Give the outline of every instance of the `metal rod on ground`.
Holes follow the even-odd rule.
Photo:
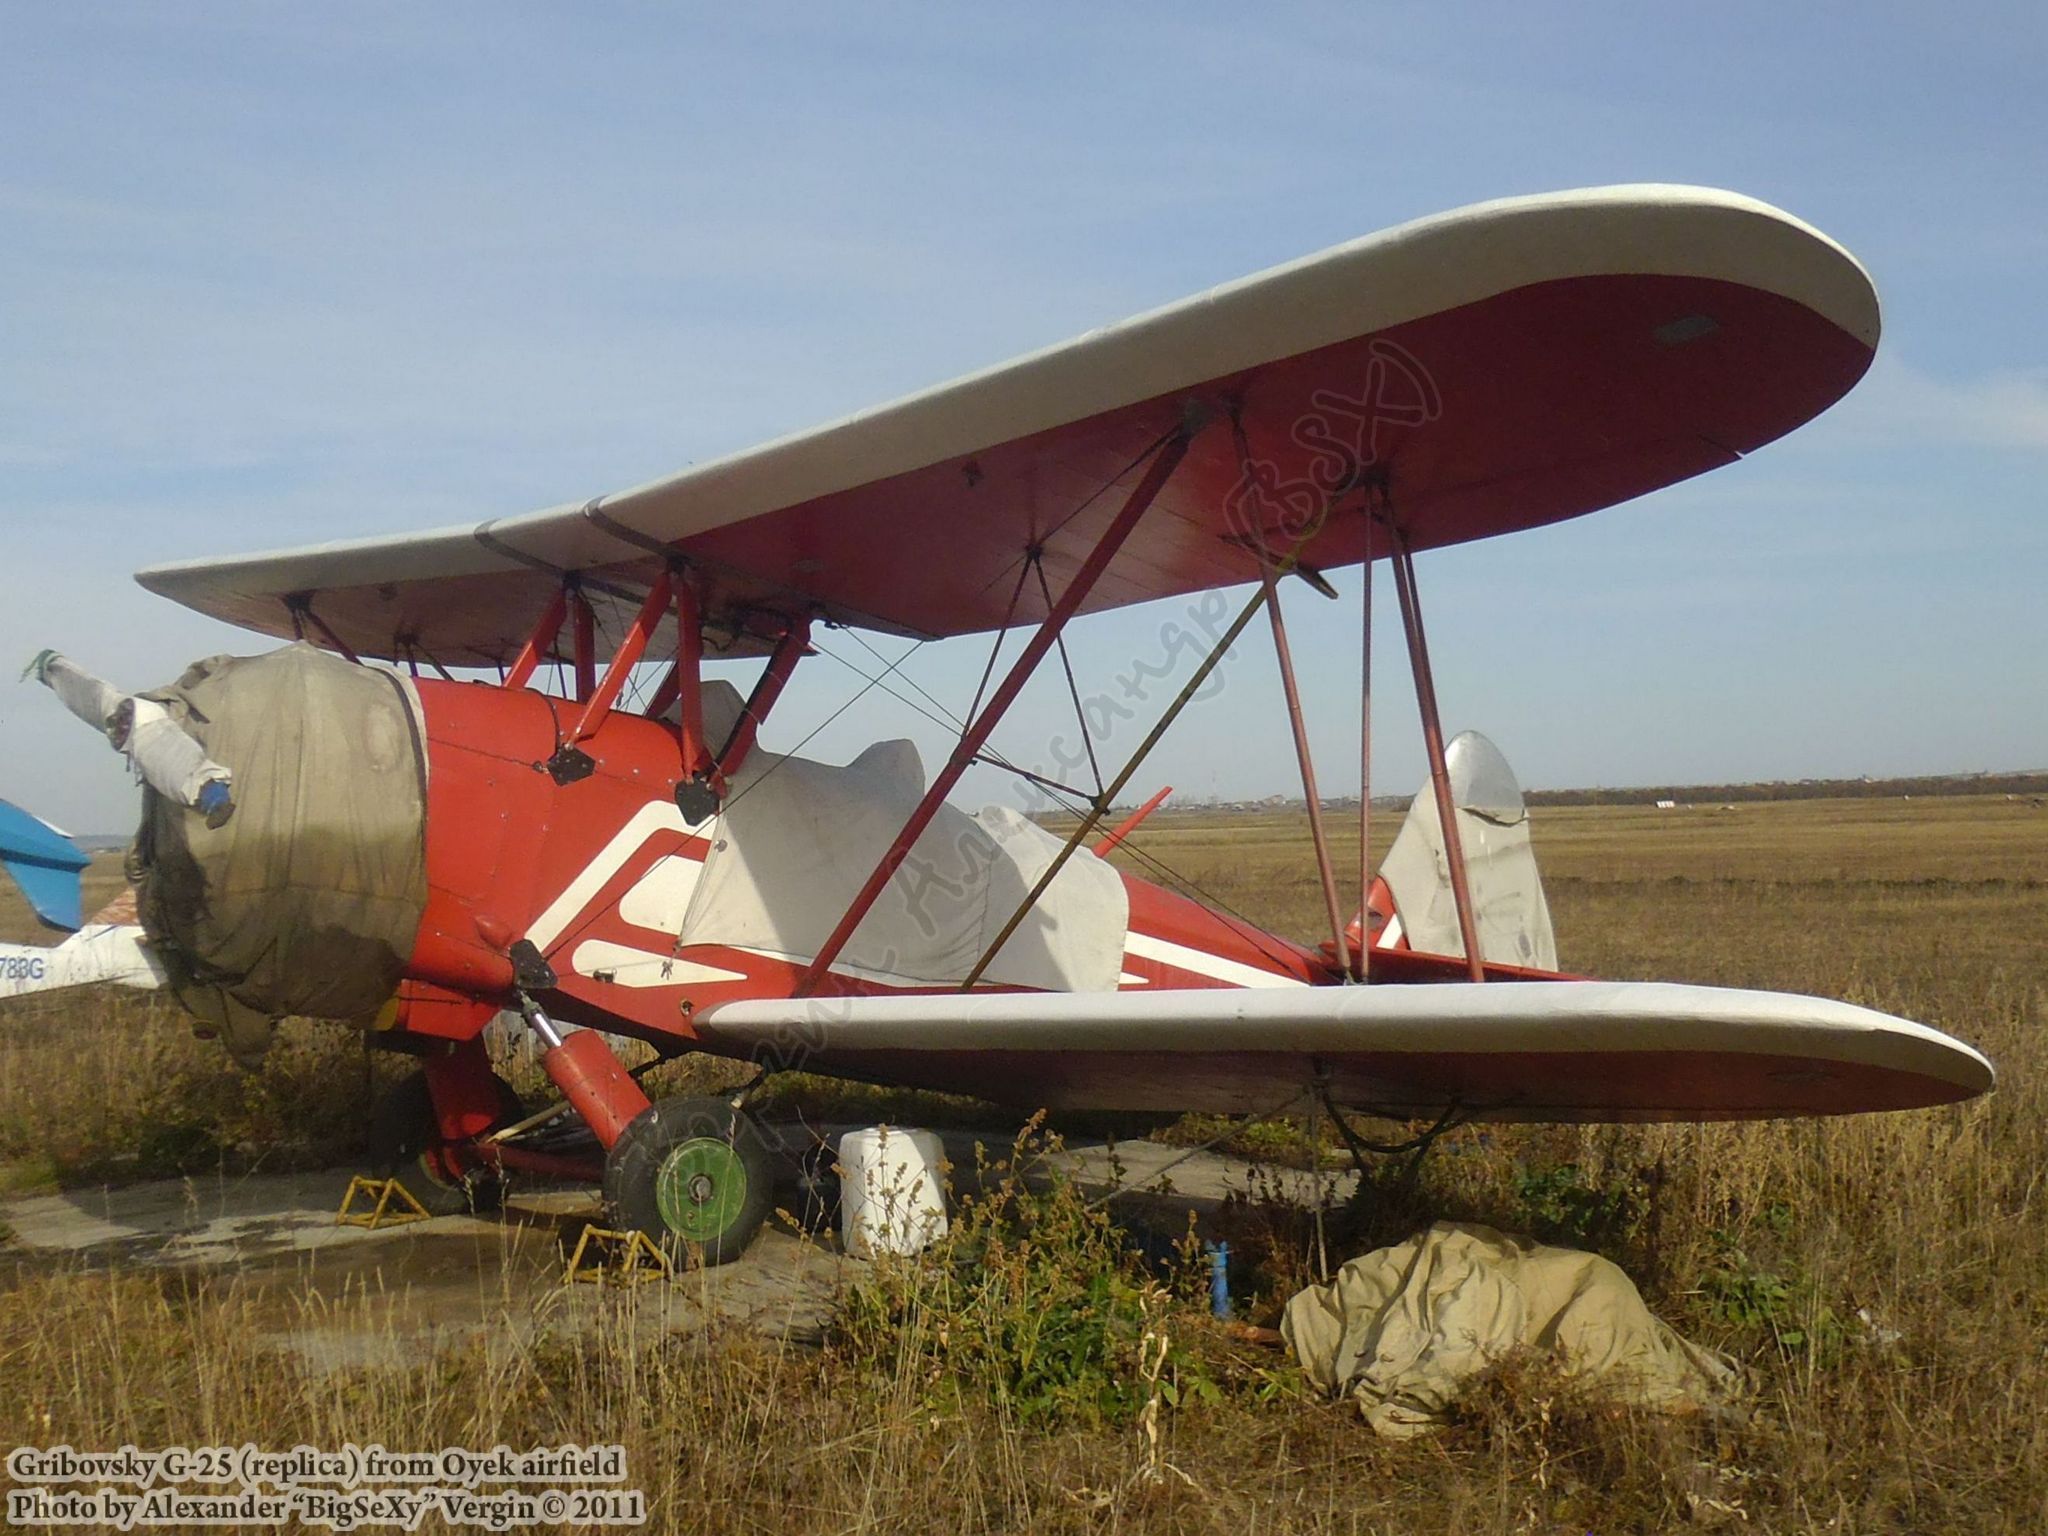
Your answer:
[[[1168,1173],[1196,1157],[1213,1150],[1224,1142],[1252,1128],[1289,1112],[1316,1091],[1311,1086],[1274,1108],[1248,1116],[1232,1124],[1217,1136],[1197,1146],[1186,1150],[1166,1163],[1142,1175],[1146,1185],[1154,1184]],[[1099,1207],[1138,1187],[1138,1180],[1129,1180],[1089,1202],[1090,1210]]]
[[[1299,767],[1318,873],[1340,973],[1347,984],[1351,979],[1350,957],[1331,854],[1323,820],[1318,787],[1272,562],[1263,549],[1259,552],[1261,576],[1266,595],[1266,609],[1272,632]]]
[[[792,990],[793,998],[811,995],[922,833],[1042,660],[1183,459],[1192,439],[1192,429],[1179,431],[1159,448],[1146,472],[1029,641],[1003,681],[964,732],[947,764],[934,778],[925,795]]]
[[[1415,582],[1412,551],[1398,527],[1394,528],[1393,562],[1396,590],[1401,609],[1447,863],[1470,979],[1476,983],[1485,980],[1484,960],[1479,945],[1463,850],[1448,774],[1445,747]]]
[[[1319,1283],[1328,1284],[1329,1271],[1325,1230],[1326,1187],[1321,1166],[1320,1143],[1320,1097],[1312,1095],[1308,1110],[1308,1146]]]

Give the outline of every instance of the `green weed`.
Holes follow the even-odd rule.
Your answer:
[[[841,1296],[835,1332],[844,1357],[873,1375],[906,1381],[929,1406],[953,1410],[972,1400],[990,1403],[1022,1424],[1123,1423],[1142,1411],[1154,1391],[1171,1408],[1188,1396],[1213,1401],[1219,1389],[1189,1350],[1168,1342],[1162,1371],[1147,1359],[1147,1339],[1171,1338],[1170,1319],[1188,1309],[1206,1278],[1197,1247],[1164,1275],[1148,1269],[1104,1209],[1043,1159],[1060,1141],[1038,1135],[1036,1121],[1020,1134],[1007,1161],[979,1164],[973,1188],[959,1194],[954,1220],[944,1237],[916,1257],[884,1255]]]

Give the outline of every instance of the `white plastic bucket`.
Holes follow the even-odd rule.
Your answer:
[[[915,1254],[947,1232],[943,1170],[943,1149],[939,1137],[928,1130],[878,1126],[845,1133],[839,1142],[842,1241],[847,1251],[866,1258],[880,1253]]]

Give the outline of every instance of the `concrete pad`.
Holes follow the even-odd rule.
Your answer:
[[[14,1261],[41,1267],[116,1267],[212,1274],[244,1289],[273,1342],[327,1370],[409,1363],[450,1344],[478,1338],[507,1349],[527,1349],[542,1335],[573,1336],[612,1326],[659,1334],[742,1328],[803,1343],[820,1339],[839,1289],[862,1263],[839,1252],[835,1233],[801,1234],[774,1220],[740,1260],[631,1288],[563,1283],[566,1259],[583,1227],[600,1216],[597,1191],[583,1188],[517,1189],[503,1211],[486,1217],[442,1217],[372,1230],[335,1223],[349,1171],[310,1174],[214,1176],[22,1197],[0,1202]],[[1246,1195],[1258,1178],[1267,1193],[1309,1203],[1315,1186],[1307,1173],[1267,1169],[1217,1154],[1134,1142],[1077,1144],[1040,1160],[1034,1179],[1064,1171],[1089,1192],[1127,1191],[1111,1207],[1139,1224],[1176,1236],[1193,1210],[1200,1225],[1231,1195]],[[1012,1131],[942,1131],[956,1189],[972,1186],[979,1142],[991,1162],[1010,1156]],[[1332,1201],[1345,1198],[1353,1178],[1324,1175]],[[786,1126],[786,1149],[809,1143],[810,1133]],[[777,1189],[780,1207],[796,1205],[794,1189]],[[823,1131],[832,1146],[849,1126],[830,1126]]]

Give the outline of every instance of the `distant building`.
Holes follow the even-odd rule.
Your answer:
[[[1656,808],[1663,810],[1668,810],[1675,809],[1677,805],[1676,801],[1672,799],[1660,799],[1655,802]]]

